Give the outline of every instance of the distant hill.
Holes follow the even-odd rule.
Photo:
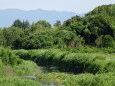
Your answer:
[[[114,16],[115,18],[115,4],[111,4],[109,5],[105,5],[99,6],[87,14],[85,15],[97,15],[110,16]]]
[[[30,23],[35,22],[39,20],[45,20],[49,22],[53,25],[57,20],[60,20],[62,22],[72,17],[73,16],[77,15],[82,16],[82,15],[77,14],[73,12],[65,12],[61,11],[63,12],[59,11],[51,11],[39,9],[37,10],[26,11],[17,9],[7,9],[5,10],[0,10],[0,27],[7,27],[11,25],[13,24],[11,23],[15,22],[13,21],[17,19],[24,20],[28,20]]]

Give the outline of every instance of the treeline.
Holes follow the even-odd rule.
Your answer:
[[[28,21],[25,21],[15,20],[11,27],[5,28],[0,29],[0,45],[6,47],[10,47],[13,49],[32,49],[51,48],[59,48],[74,47],[72,48],[83,46],[85,45],[99,47],[113,47],[114,49],[115,43],[115,15],[114,17],[115,11],[115,6],[114,4],[112,5],[108,5],[100,6],[96,8],[92,11],[87,14],[83,17],[75,16],[70,19],[66,20],[62,25],[60,21],[57,21],[54,25],[54,27],[52,27],[52,25],[46,21],[42,20],[39,21],[30,25]]]

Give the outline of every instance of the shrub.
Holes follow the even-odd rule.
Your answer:
[[[38,67],[34,62],[30,61],[23,61],[21,64],[17,65],[14,66],[13,69],[17,75],[35,75],[38,71],[37,72],[38,68]]]
[[[105,35],[103,38],[102,42],[102,46],[105,47],[113,47],[114,43],[114,39],[109,35]]]
[[[11,50],[5,49],[0,49],[0,57],[3,63],[7,65],[8,64],[12,65],[19,64],[23,61],[17,56],[10,51]]]

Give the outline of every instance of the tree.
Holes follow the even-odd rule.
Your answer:
[[[23,25],[21,21],[22,20],[16,19],[18,20],[15,20],[12,26],[22,28],[22,24]]]
[[[102,46],[105,47],[113,47],[114,43],[114,42],[113,38],[109,35],[105,35],[102,40]]]
[[[76,22],[81,22],[82,18],[79,16],[76,16],[72,17],[72,18],[65,21],[64,20],[63,26],[69,26],[73,23]]]
[[[22,27],[24,29],[31,27],[30,26],[29,22],[28,21],[28,20],[24,21],[23,20]]]
[[[38,22],[34,24],[37,28],[51,28],[51,24],[48,22],[44,20],[42,20],[38,21]]]
[[[74,31],[78,34],[76,35],[81,35],[82,30],[84,27],[81,23],[77,22],[75,22],[70,25],[70,26],[73,32]]]
[[[60,27],[61,25],[61,23],[58,19],[54,25],[56,27]]]
[[[4,43],[5,41],[4,46],[12,46],[12,44],[14,40],[23,36],[23,32],[21,28],[14,27],[10,27],[8,28],[4,28],[3,31],[4,41],[5,39]]]
[[[22,23],[21,20],[17,19],[18,20],[15,20],[12,26],[24,29],[25,31],[25,29],[30,27],[30,25],[27,19],[25,22],[24,19]]]

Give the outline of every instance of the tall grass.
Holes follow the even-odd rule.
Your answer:
[[[115,73],[110,73],[98,74],[94,75],[90,74],[84,74],[74,75],[70,74],[58,73],[51,73],[47,74],[41,75],[36,76],[39,78],[37,79],[45,80],[49,81],[49,80],[53,81],[54,80],[61,85],[58,86],[115,86],[115,81],[114,83],[115,77]]]
[[[10,74],[10,72],[13,73],[15,73],[17,75],[35,75],[36,71],[37,73],[38,68],[37,64],[31,61],[26,61],[18,57],[20,56],[17,55],[13,52],[11,51],[13,50],[1,48],[0,51],[0,68],[1,72],[0,70],[0,75],[3,75],[5,74],[8,75]],[[22,50],[20,51],[24,53],[22,56],[25,57],[26,56],[25,52]],[[4,70],[4,74],[3,74],[1,73],[3,73],[2,70]],[[20,52],[19,53],[20,55]],[[9,71],[9,74],[8,72]]]
[[[44,66],[46,65],[53,66],[51,65],[59,67],[61,71],[67,72],[80,73],[94,73],[92,74],[99,73],[111,72],[109,71],[114,72],[115,70],[114,70],[115,68],[115,61],[109,60],[106,59],[110,57],[106,57],[108,56],[101,53],[96,55],[96,53],[92,54],[93,53],[73,53],[66,51],[58,49],[52,49],[46,50],[48,49],[43,50],[44,49],[40,50],[22,50],[12,51],[21,58],[30,60],[34,61],[38,64]]]
[[[26,79],[12,78],[0,78],[0,86],[40,86],[40,84],[39,83],[32,80]]]
[[[3,75],[3,64],[0,58],[0,77],[4,76]]]
[[[15,73],[19,76],[23,76],[32,75],[36,75],[38,71],[38,67],[37,64],[31,61],[23,61],[22,64],[17,65],[13,66],[13,69]]]

